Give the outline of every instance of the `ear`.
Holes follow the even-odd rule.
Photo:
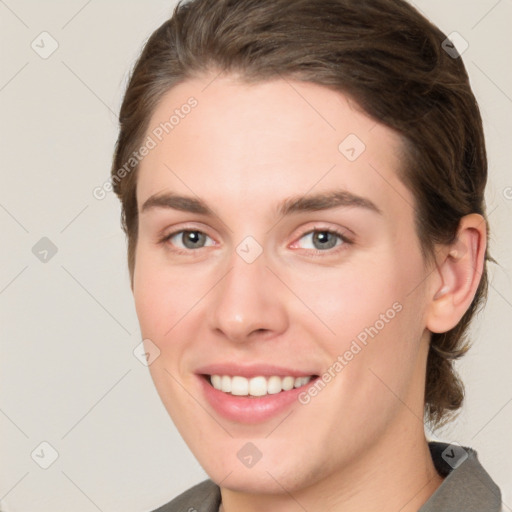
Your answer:
[[[426,326],[432,333],[439,333],[446,332],[456,326],[471,304],[479,284],[483,270],[487,238],[486,222],[482,215],[476,214],[470,214],[461,218],[455,242],[449,246],[443,246],[437,259],[437,268],[433,274],[432,285],[429,291],[432,297],[427,309],[427,321]]]

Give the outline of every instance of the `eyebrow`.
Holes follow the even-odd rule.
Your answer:
[[[356,207],[369,210],[375,213],[382,215],[382,211],[372,201],[368,199],[345,190],[333,190],[312,195],[294,196],[283,201],[278,208],[278,213],[283,216],[299,212],[324,210],[339,207]]]
[[[310,195],[297,196],[293,196],[284,200],[277,206],[276,213],[283,216],[301,212],[325,210],[340,207],[356,207],[368,210],[378,214],[382,216],[382,211],[371,200],[344,190],[339,189]],[[212,209],[208,207],[206,203],[199,199],[191,196],[178,195],[174,193],[160,193],[150,197],[142,204],[141,213],[155,208],[169,208],[192,213],[201,214],[209,216],[216,216]]]

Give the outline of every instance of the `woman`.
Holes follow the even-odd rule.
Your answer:
[[[487,290],[488,233],[484,197],[487,167],[481,118],[460,56],[452,41],[403,0],[195,0],[177,6],[172,17],[151,35],[134,69],[120,111],[120,129],[112,169],[112,182],[122,204],[132,288],[151,374],[163,403],[183,437],[210,478],[157,510],[392,511],[500,510],[500,491],[470,448],[426,441],[425,430],[450,420],[463,401],[463,387],[451,364],[467,350],[465,333]]]

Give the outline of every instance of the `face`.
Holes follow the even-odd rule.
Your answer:
[[[425,324],[427,274],[414,226],[414,197],[398,178],[401,142],[397,134],[367,117],[346,96],[315,84],[278,80],[248,86],[231,76],[214,79],[214,75],[184,82],[169,91],[155,110],[147,134],[155,143],[140,164],[137,188],[139,223],[133,291],[142,334],[149,352],[158,355],[149,368],[159,395],[188,446],[213,480],[235,490],[276,493],[300,488],[355,468],[414,424],[416,430],[422,415],[427,340]]]

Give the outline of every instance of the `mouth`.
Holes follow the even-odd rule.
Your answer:
[[[301,394],[306,392],[306,388],[315,384],[318,379],[318,375],[303,375],[299,376],[285,375],[259,375],[248,377],[216,373],[211,373],[197,375],[202,386],[203,396],[217,414],[234,422],[246,424],[262,423],[284,413],[291,407],[302,407],[298,399]]]
[[[216,414],[237,423],[251,424],[262,423],[286,412],[290,407],[303,406],[299,398],[311,386],[315,385],[320,376],[313,371],[291,366],[287,367],[273,365],[268,363],[220,362],[197,368],[195,372],[202,391],[202,396]]]
[[[232,396],[252,398],[263,397],[269,395],[275,395],[295,389],[302,388],[318,377],[318,375],[300,376],[295,376],[289,375],[283,376],[279,375],[263,376],[262,375],[249,378],[240,375],[202,374],[200,375],[211,386],[218,391]]]

